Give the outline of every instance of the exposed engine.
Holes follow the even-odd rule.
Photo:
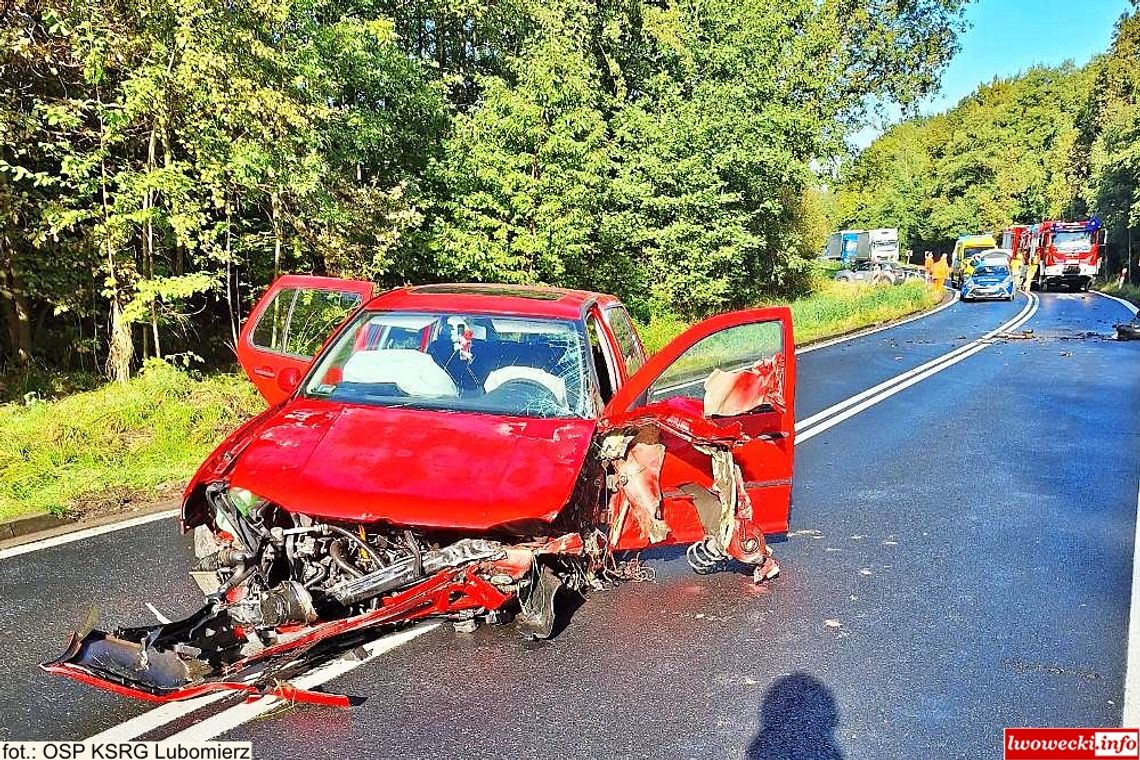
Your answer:
[[[485,538],[463,538],[449,543],[433,542],[411,530],[368,531],[361,527],[354,530],[287,512],[240,489],[227,489],[219,484],[206,493],[214,511],[215,532],[205,525],[195,529],[195,548],[199,559],[191,574],[209,599],[224,608],[235,623],[244,627],[252,646],[271,644],[279,627],[354,616],[376,609],[382,596],[405,588],[447,569],[508,559],[507,545]],[[506,594],[516,594],[527,579],[489,569],[485,578]]]

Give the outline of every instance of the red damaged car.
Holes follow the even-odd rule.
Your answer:
[[[182,527],[193,532],[197,562],[191,573],[207,597],[204,607],[186,620],[112,631],[80,630],[48,670],[134,697],[163,702],[221,688],[334,702],[341,698],[296,692],[283,679],[388,627],[432,616],[474,623],[512,621],[529,638],[552,635],[556,594],[562,585],[581,591],[620,580],[631,572],[627,553],[655,546],[682,546],[693,569],[703,573],[736,563],[751,567],[758,583],[778,573],[764,534],[787,532],[793,467],[795,360],[790,311],[782,306],[722,314],[695,326],[648,359],[626,311],[615,297],[573,290],[497,285],[430,285],[392,290],[374,297],[371,282],[285,275],[259,301],[239,338],[238,359],[271,406],[224,441],[199,469],[183,496]]]

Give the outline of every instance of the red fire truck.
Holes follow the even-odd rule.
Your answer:
[[[1028,241],[1029,225],[1013,225],[994,235],[999,249],[1009,250],[1012,256],[1021,253],[1023,257]]]
[[[1094,217],[1087,220],[1076,222],[1044,221],[1029,228],[1027,249],[1031,261],[1036,259],[1039,263],[1036,283],[1041,291],[1064,285],[1070,289],[1088,290],[1100,267],[1105,239],[1104,230],[1099,219]]]

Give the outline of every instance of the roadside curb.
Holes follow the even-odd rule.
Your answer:
[[[98,530],[108,526],[134,522],[177,509],[180,505],[180,499],[167,499],[127,510],[119,511],[88,519],[77,519],[64,517],[45,512],[31,514],[0,522],[0,552],[27,544],[88,530]]]
[[[0,521],[0,546],[13,539],[35,533],[44,532],[75,522],[73,520],[46,512],[39,512],[6,520]]]

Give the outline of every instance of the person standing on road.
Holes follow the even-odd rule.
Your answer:
[[[1010,260],[1010,272],[1014,289],[1019,289],[1021,284],[1021,276],[1022,262],[1020,253],[1014,253]]]
[[[933,273],[934,259],[931,251],[926,251],[925,253],[924,268],[927,282],[930,283],[933,279]]]
[[[1023,291],[1028,294],[1030,292],[1032,284],[1037,272],[1038,264],[1036,256],[1033,256],[1026,265],[1024,274]]]
[[[945,254],[941,254],[932,266],[933,285],[938,290],[942,289],[949,274],[949,267],[945,260]]]

